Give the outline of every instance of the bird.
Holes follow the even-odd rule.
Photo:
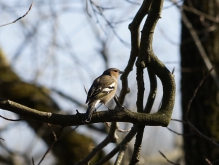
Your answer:
[[[115,95],[116,94],[117,86],[118,83],[117,80],[120,74],[125,73],[116,68],[110,68],[106,70],[101,75],[94,80],[87,94],[86,105],[88,102],[88,107],[86,113],[85,113],[83,121],[89,123],[91,119],[92,115],[93,112],[99,103],[103,104],[109,109],[106,105]]]

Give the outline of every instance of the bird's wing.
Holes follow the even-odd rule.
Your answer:
[[[116,86],[116,82],[115,81],[111,76],[105,75],[103,76],[101,76],[94,80],[94,81],[90,89],[89,90],[87,97],[86,103],[87,103],[91,100],[95,99],[99,99],[107,95],[114,90],[115,86]]]

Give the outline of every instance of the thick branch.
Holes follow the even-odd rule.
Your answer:
[[[135,124],[143,125],[156,126],[167,126],[169,122],[169,117],[163,114],[158,112],[153,114],[147,114],[130,111],[131,110],[118,108],[117,109],[110,111],[102,111],[94,113],[91,120],[90,125],[91,123],[110,122],[127,122]],[[38,110],[30,108],[9,100],[3,100],[3,98],[0,102],[0,108],[3,109],[13,112],[22,116],[26,118],[40,122],[63,126],[74,126],[86,124],[82,122],[83,116],[83,114],[69,115],[58,114],[47,112],[38,111]]]
[[[122,89],[120,93],[119,100],[120,103],[123,104],[126,94],[130,92],[130,90],[128,86],[128,76],[129,74],[132,70],[136,59],[139,53],[139,28],[142,21],[145,16],[148,12],[150,7],[151,0],[146,0],[148,1],[143,1],[143,3],[142,5],[135,16],[133,20],[129,25],[129,29],[131,34],[131,51],[129,60],[127,65],[124,71],[126,71],[122,74],[121,78],[122,82]]]
[[[161,14],[163,4],[163,0],[155,0],[157,1],[152,1],[151,8],[151,9],[144,25],[142,32],[141,42],[140,49],[139,57],[137,63],[137,65],[141,65],[142,67],[146,66],[150,69],[158,76],[162,83],[163,87],[163,100],[161,108],[159,111],[160,114],[160,112],[164,115],[165,115],[170,118],[168,119],[170,120],[172,113],[174,105],[175,99],[175,81],[173,76],[171,73],[165,66],[156,56],[153,51],[152,47],[153,35],[156,24]]]
[[[150,91],[147,101],[144,111],[146,113],[150,113],[151,110],[154,102],[155,100],[156,95],[157,91],[157,81],[156,76],[152,70],[148,68],[148,72],[150,83]]]

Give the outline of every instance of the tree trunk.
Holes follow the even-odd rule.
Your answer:
[[[218,88],[212,76],[208,76],[198,91],[191,105],[188,116],[190,122],[201,132],[218,143],[219,141],[219,95]],[[181,76],[182,104],[183,120],[186,120],[186,113],[188,104],[196,88],[208,71],[204,62],[205,59],[202,58],[188,29],[182,21],[181,48],[181,62],[182,72]],[[210,61],[215,66],[215,70],[218,76],[219,70],[219,24],[209,20],[204,17],[185,10],[183,11],[197,33],[199,38]],[[185,160],[187,165],[197,165],[207,164],[206,158],[212,162],[219,159],[219,147],[199,136],[197,134],[189,136],[184,136],[184,142]],[[219,1],[215,0],[184,0],[184,5],[195,8],[200,11],[216,19],[219,12]],[[193,129],[187,125],[183,125],[183,130],[185,134],[195,133]]]

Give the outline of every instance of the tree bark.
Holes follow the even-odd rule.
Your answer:
[[[189,121],[201,132],[218,143],[219,141],[219,94],[218,87],[210,74],[205,80],[194,99],[189,110],[188,117]],[[184,0],[184,5],[191,7],[191,5],[197,10],[215,18],[215,22],[206,18],[203,14],[199,15],[187,10],[183,10],[183,11],[195,30],[208,57],[214,67],[216,73],[219,73],[219,24],[215,23],[219,12],[218,5],[219,2],[214,0]],[[181,48],[181,63],[182,71],[181,75],[182,77],[181,81],[182,103],[183,120],[186,120],[186,114],[189,101],[192,97],[195,90],[198,85],[202,80],[204,76],[208,71],[205,62],[206,59],[202,58],[198,49],[192,37],[190,32],[184,22],[182,20]],[[207,164],[206,158],[212,162],[219,159],[219,148],[196,134],[191,136],[184,136],[184,142],[185,160],[187,165]],[[187,125],[183,125],[183,130],[185,134],[194,133],[193,129]]]

